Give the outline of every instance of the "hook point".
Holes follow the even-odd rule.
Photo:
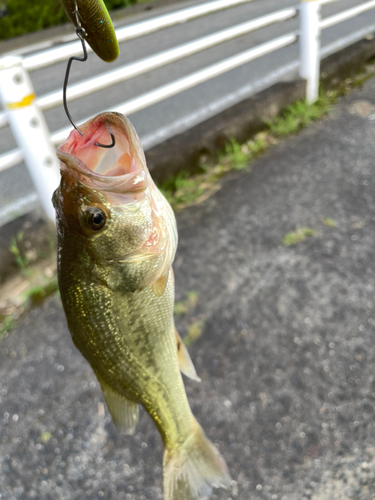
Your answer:
[[[111,133],[110,133],[112,141],[112,143],[108,145],[106,145],[95,142],[95,145],[99,147],[106,148],[110,148],[114,147],[116,143],[114,135]]]

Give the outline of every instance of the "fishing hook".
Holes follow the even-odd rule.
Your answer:
[[[64,109],[69,120],[73,127],[78,131],[81,136],[85,135],[76,125],[73,120],[68,109],[67,102],[67,88],[71,65],[74,60],[81,62],[85,62],[88,58],[87,50],[85,44],[84,37],[86,33],[84,29],[81,25],[79,18],[79,13],[76,1],[75,2],[75,11],[73,11],[76,17],[77,28],[76,29],[76,33],[81,42],[83,51],[83,57],[81,58],[72,56],[69,60],[67,66],[63,86],[63,103]],[[115,139],[114,135],[110,132],[112,143],[108,145],[102,144],[95,142],[95,146],[106,148],[111,148],[115,146]]]

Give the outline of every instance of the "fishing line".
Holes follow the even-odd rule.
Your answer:
[[[88,58],[87,50],[84,39],[86,33],[85,29],[81,26],[78,7],[75,0],[75,9],[73,12],[76,18],[76,25],[77,23],[76,33],[81,42],[83,51],[83,57],[77,57],[73,56],[69,59],[66,70],[63,86],[63,103],[64,109],[69,120],[73,127],[78,131],[81,136],[85,135],[74,122],[72,118],[68,109],[67,102],[67,89],[69,76],[71,67],[73,60],[81,62],[85,62]],[[114,134],[110,133],[112,139],[112,143],[108,145],[102,144],[95,142],[96,146],[104,148],[111,148],[115,146],[115,139]]]

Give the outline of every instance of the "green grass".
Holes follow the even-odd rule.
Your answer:
[[[1,315],[0,313],[0,340],[11,330],[16,327],[16,321],[13,315]]]
[[[304,241],[309,237],[313,237],[316,233],[314,229],[306,227],[300,227],[302,228],[297,228],[296,231],[287,233],[284,237],[283,239],[283,243],[285,247],[293,246],[299,243]]]
[[[373,76],[372,72],[367,71],[363,71],[358,73],[354,79],[349,79],[348,82],[349,89],[358,87],[362,86],[365,82]],[[370,60],[370,64],[374,64],[374,60],[373,58],[371,62]]]
[[[219,181],[223,176],[232,171],[246,169],[250,170],[249,162],[266,149],[268,145],[268,136],[264,133],[259,133],[252,139],[241,145],[236,140],[232,139],[226,144],[224,152],[218,154],[217,163],[213,164],[205,163],[201,164],[198,173],[192,175],[186,171],[181,171],[176,174],[165,181],[158,186],[175,211],[201,202],[215,192],[220,188]]]
[[[28,303],[29,307],[40,304],[44,299],[52,295],[53,293],[58,292],[58,285],[56,277],[53,277],[44,284],[35,286],[27,290],[24,295],[25,297],[25,301]]]
[[[23,274],[27,273],[29,262],[27,258],[21,249],[24,233],[21,231],[16,234],[16,235],[12,237],[11,242],[9,249],[12,254],[13,254],[18,267]]]
[[[239,144],[235,139],[231,138],[226,145],[223,152],[219,153],[215,163],[202,163],[197,173],[191,174],[186,171],[181,171],[160,184],[159,188],[176,211],[191,205],[199,203],[207,198],[220,188],[220,179],[229,172],[244,169],[250,170],[250,164],[256,157],[278,141],[281,137],[297,132],[312,122],[321,118],[332,109],[332,105],[338,95],[337,91],[322,92],[316,103],[308,104],[305,99],[298,101],[285,109],[282,115],[265,124],[265,131],[259,133],[243,144]]]
[[[13,255],[16,263],[19,269],[24,276],[28,276],[31,271],[30,268],[38,261],[47,258],[56,251],[56,227],[53,228],[53,236],[51,233],[51,226],[48,226],[44,232],[44,234],[30,239],[30,234],[26,237],[23,231],[19,231],[16,235],[11,238],[9,250]]]
[[[197,303],[198,299],[198,294],[193,291],[189,291],[191,292],[187,292],[187,299],[183,301],[176,302],[174,306],[174,313],[177,317],[178,316],[185,314],[195,307]]]
[[[49,432],[42,432],[42,433],[38,439],[44,443],[46,443],[50,441],[52,437],[52,434]]]
[[[339,96],[346,95],[351,89],[361,85],[375,74],[375,66],[368,65],[356,75],[343,81],[335,90],[326,91],[321,87],[319,98],[315,103],[310,104],[304,99],[300,100],[289,106],[278,116],[272,120],[265,123],[265,129],[243,144],[239,144],[235,139],[231,138],[224,148],[224,151],[218,154],[217,161],[212,163],[206,162],[202,163],[198,172],[191,174],[186,171],[181,171],[158,186],[176,211],[201,202],[206,199],[220,188],[220,181],[223,176],[232,171],[245,169],[250,170],[252,161],[258,156],[285,136],[296,133],[313,122],[320,119],[332,110],[333,104]]]
[[[333,219],[329,218],[324,218],[326,219],[322,219],[322,223],[327,226],[330,227],[336,227],[337,224],[336,223]]]
[[[189,172],[183,170],[174,175],[160,185],[159,188],[172,206],[176,207],[177,205],[180,207],[188,206],[192,204],[204,193],[205,187],[203,184],[201,176],[190,176]]]
[[[311,123],[321,118],[332,109],[332,105],[337,96],[337,92],[328,92],[330,93],[321,92],[321,93],[318,99],[315,103],[309,104],[304,100],[297,101],[297,102],[286,108],[280,117],[276,117],[272,122],[268,122],[267,124],[270,131],[275,137],[280,137],[297,132]]]
[[[53,26],[69,22],[68,18],[61,3],[57,0],[5,0],[0,0],[0,7],[6,8],[4,14],[0,19],[0,40],[7,39],[44,29]],[[103,0],[109,10],[125,7],[138,2],[131,0]]]
[[[241,170],[247,168],[249,159],[249,153],[250,151],[248,147],[243,147],[243,145],[239,144],[236,140],[232,138],[225,146],[224,154],[219,154],[219,162],[223,167],[227,167],[231,170]]]
[[[187,298],[182,301],[176,302],[174,308],[174,314],[177,316],[185,315],[186,314],[194,309],[198,301],[199,296],[195,291],[191,291],[186,294]],[[187,333],[182,340],[187,347],[193,344],[202,334],[204,325],[204,321],[200,319],[193,318],[193,321],[188,329]]]
[[[7,314],[6,313],[0,314],[0,340],[11,330],[15,328],[20,322],[26,313],[33,307],[42,303],[45,299],[54,294],[58,297],[58,285],[56,276],[54,276],[47,278],[40,273],[39,272],[35,279],[42,282],[41,283],[30,287],[22,294],[20,303],[11,313]]]
[[[204,322],[203,320],[197,320],[193,323],[192,323],[188,330],[188,332],[186,336],[182,339],[187,348],[188,347],[190,346],[200,338],[203,332]]]

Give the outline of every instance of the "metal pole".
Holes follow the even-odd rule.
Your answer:
[[[320,0],[301,0],[300,5],[301,28],[300,33],[300,76],[307,80],[306,89],[306,99],[308,103],[313,103],[318,99],[319,93],[320,59],[319,53],[320,51]]]
[[[9,124],[16,140],[22,151],[25,162],[38,194],[40,200],[47,215],[51,220],[55,220],[54,211],[51,200],[52,195],[59,183],[59,166],[55,151],[50,140],[50,135],[43,116],[36,104],[34,91],[28,74],[22,65],[22,58],[9,56],[0,59],[0,99],[6,112]]]

